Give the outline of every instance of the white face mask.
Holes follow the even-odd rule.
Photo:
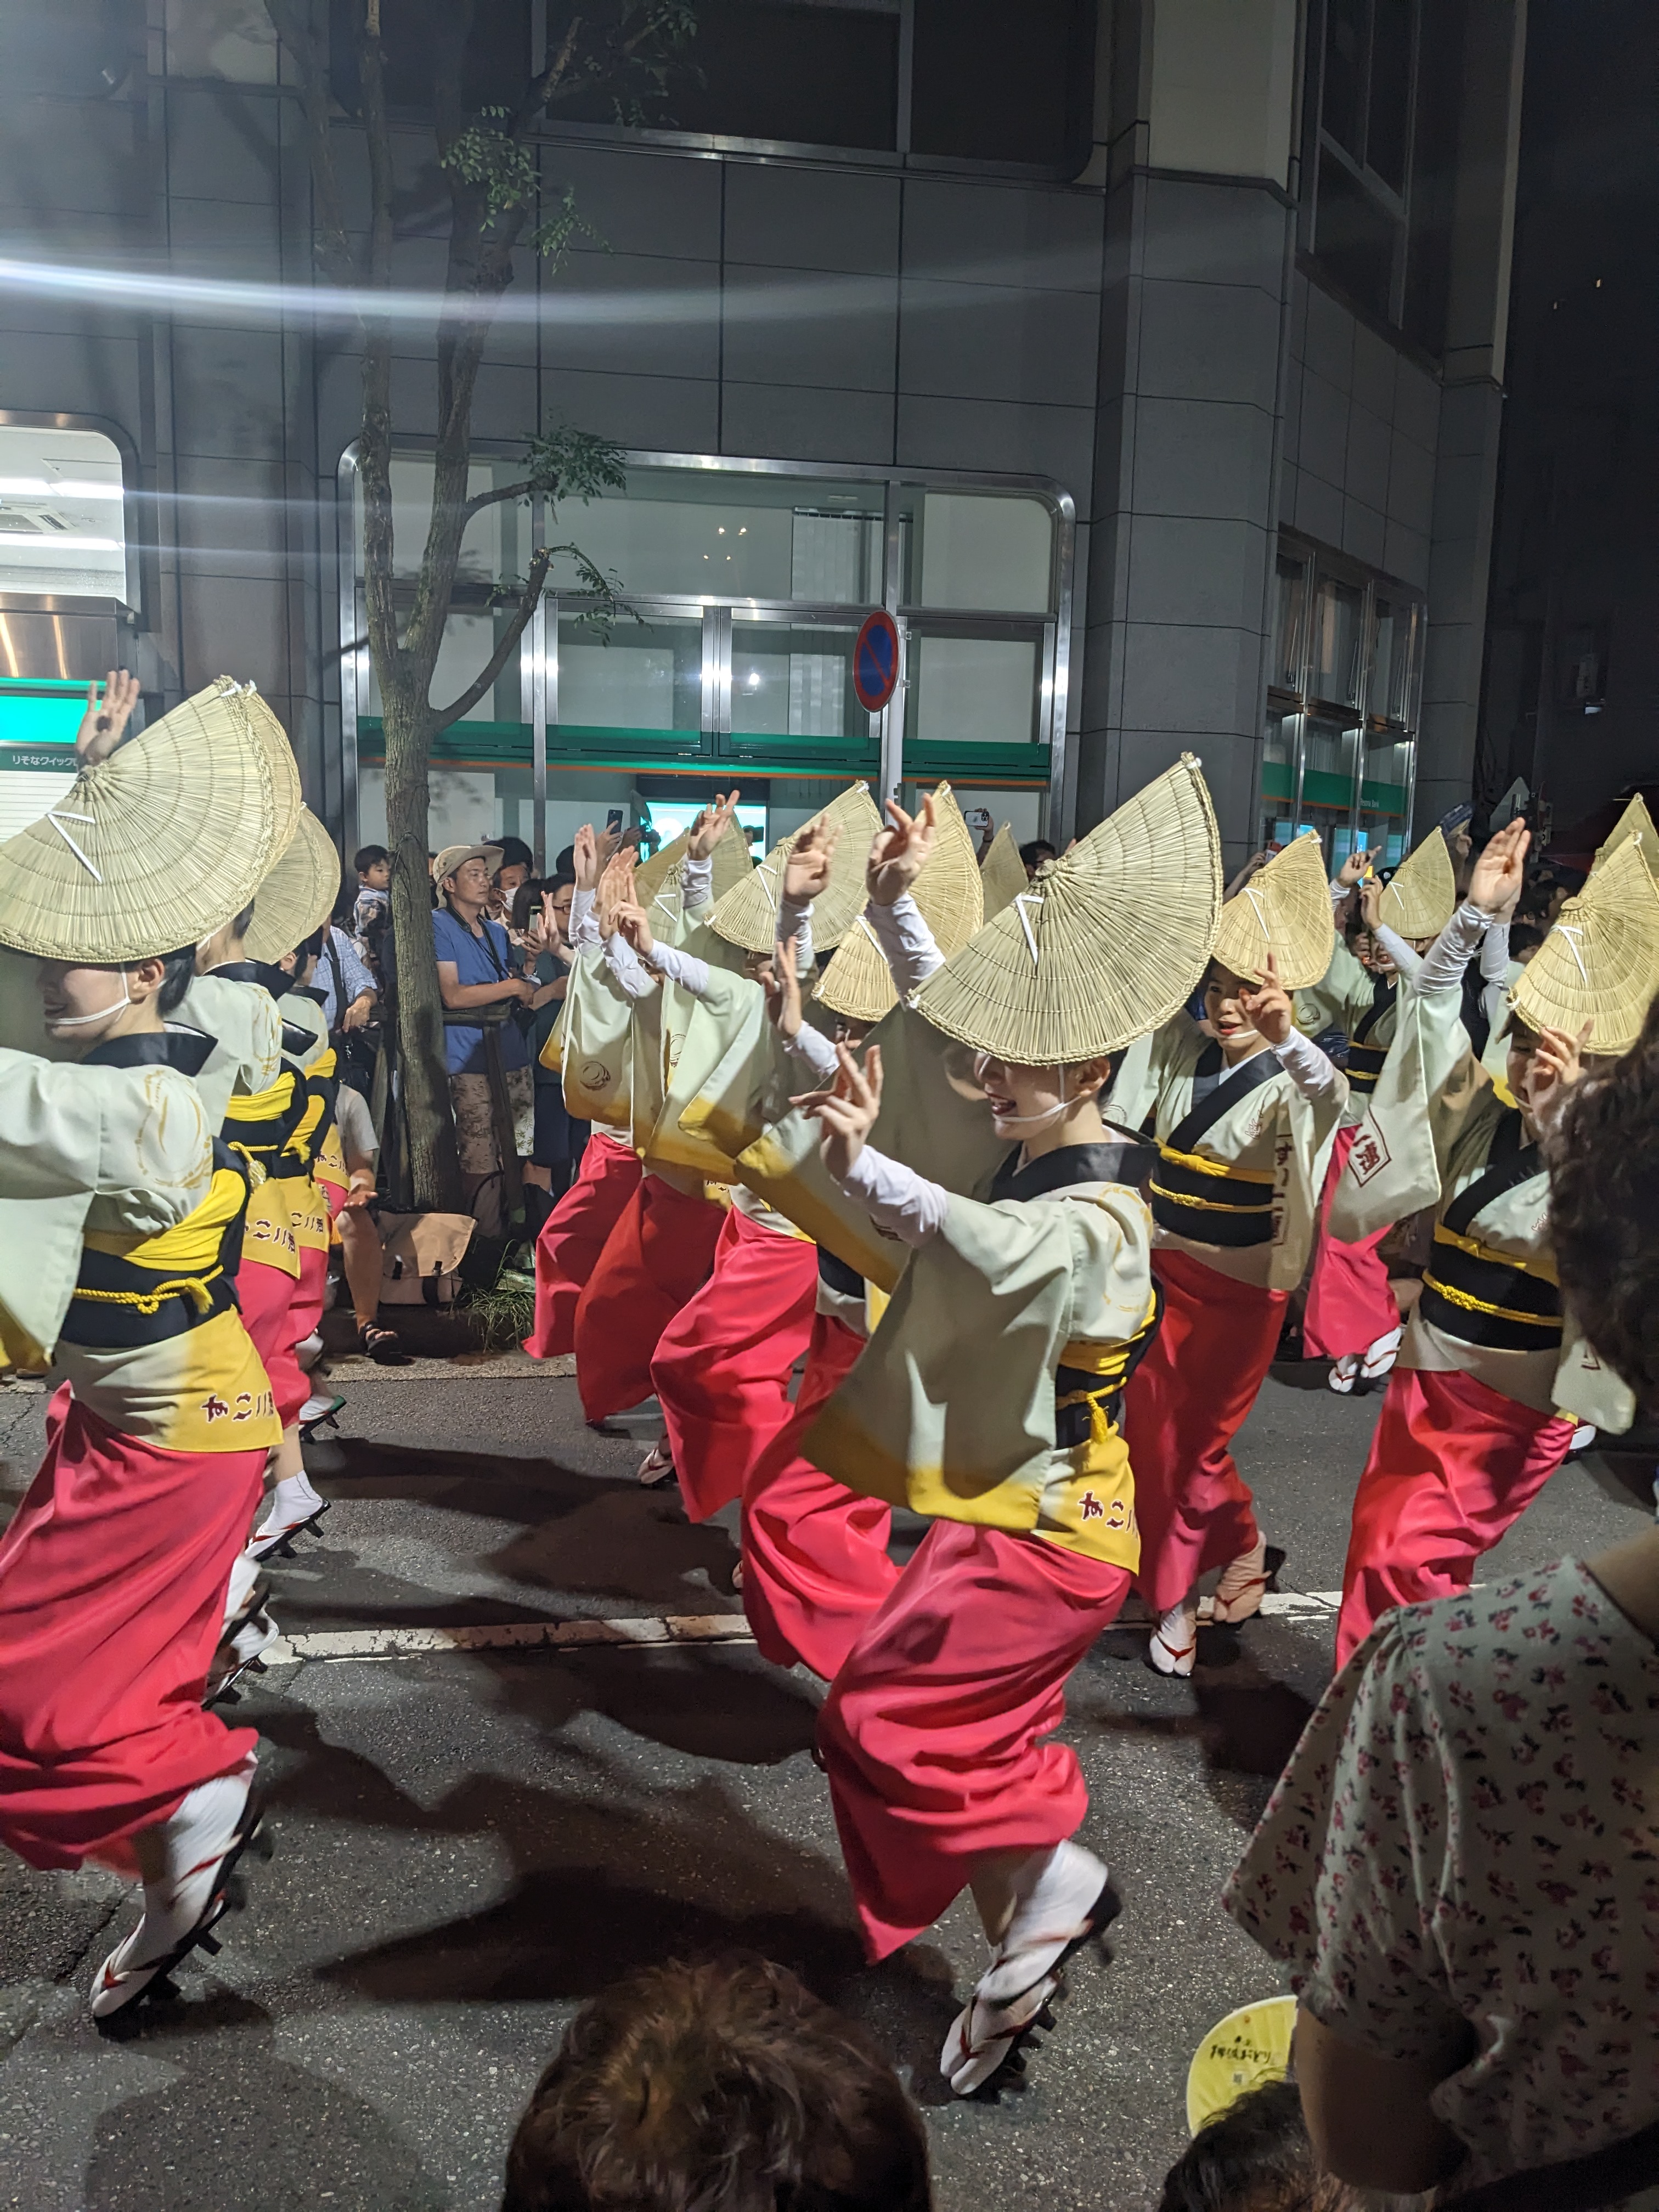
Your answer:
[[[1038,1113],[1026,1115],[1003,1115],[996,1117],[998,1128],[1006,1130],[1031,1130],[1042,1128],[1063,1117],[1078,1101],[1062,1097],[1056,1104]],[[975,1079],[982,1083],[985,1068],[988,1066],[990,1056],[985,1053],[976,1056],[974,1065]],[[1065,1081],[1063,1067],[1055,1066],[1056,1079],[1063,1092]]]
[[[48,1019],[47,1028],[54,1033],[61,1030],[106,1021],[132,1005],[127,986],[126,975],[123,970],[121,998],[109,1007],[88,1013]]]

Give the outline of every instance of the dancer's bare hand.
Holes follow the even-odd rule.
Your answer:
[[[820,1121],[823,1129],[821,1152],[826,1169],[836,1181],[844,1181],[863,1149],[879,1112],[882,1092],[880,1047],[868,1047],[862,1068],[845,1045],[836,1045],[838,1073],[833,1085],[791,1100],[807,1115]]]
[[[78,765],[83,769],[96,765],[108,757],[119,743],[141,693],[137,676],[112,669],[106,676],[103,700],[99,702],[96,684],[88,685],[86,707],[75,741]]]
[[[1268,953],[1266,976],[1260,985],[1245,984],[1239,993],[1239,1005],[1255,1031],[1270,1047],[1282,1045],[1291,1036],[1293,1027],[1293,1006],[1290,997],[1279,983],[1275,956]]]
[[[648,917],[644,908],[632,901],[619,902],[615,909],[615,925],[617,929],[631,945],[642,959],[650,960],[654,951],[654,937]]]
[[[915,815],[909,815],[894,801],[886,802],[891,825],[878,831],[872,843],[866,869],[866,890],[872,903],[889,908],[911,889],[933,849],[937,834],[934,798],[929,792]]]
[[[735,789],[726,794],[716,793],[712,805],[702,810],[694,820],[688,836],[687,857],[698,861],[707,860],[736,820],[739,793]]]
[[[773,960],[760,970],[758,979],[765,994],[769,1019],[781,1040],[787,1044],[799,1036],[804,1022],[801,988],[794,958],[793,940],[777,945]]]
[[[1523,820],[1517,819],[1492,836],[1474,865],[1468,895],[1469,902],[1483,912],[1496,918],[1512,913],[1523,885],[1525,860],[1532,834]]]
[[[839,828],[820,818],[802,830],[787,860],[782,894],[796,904],[804,904],[823,895],[830,884],[832,859],[839,840]]]

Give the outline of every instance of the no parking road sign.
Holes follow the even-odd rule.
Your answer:
[[[868,713],[878,713],[887,705],[897,685],[899,665],[899,636],[893,617],[881,609],[868,615],[857,635],[853,656],[853,684],[859,702]]]

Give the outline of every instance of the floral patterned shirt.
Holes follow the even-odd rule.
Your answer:
[[[1659,2121],[1659,1650],[1613,1604],[1582,1565],[1569,1559],[1528,1578],[1389,1614],[1331,1686],[1309,1724],[1222,1901],[1232,1917],[1273,1955],[1288,1963],[1300,2002],[1334,2033],[1384,2057],[1413,2057],[1449,2005],[1474,2028],[1477,2055],[1436,2088],[1433,2108],[1472,2150],[1446,2197],[1502,2174],[1582,2155]]]

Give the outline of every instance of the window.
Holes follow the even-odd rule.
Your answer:
[[[654,805],[695,806],[714,785],[737,785],[778,833],[854,779],[951,782],[1010,795],[1001,811],[1026,822],[1040,812],[1064,740],[1072,509],[1058,492],[874,470],[831,476],[795,465],[678,461],[632,455],[624,491],[559,512],[556,532],[617,580],[619,611],[605,636],[574,561],[556,563],[542,606],[492,690],[435,741],[433,804],[463,836],[543,831],[549,859],[602,801],[641,821]],[[507,501],[476,517],[465,540],[433,696],[441,703],[460,694],[488,659],[506,618],[494,587],[524,573],[533,516]],[[362,497],[350,457],[343,465],[343,540],[352,556],[342,583],[343,696],[344,790],[360,790],[359,837],[382,830],[380,701],[363,644]],[[905,653],[902,689],[888,713],[872,715],[852,684],[854,647],[864,617],[883,605],[895,610]],[[392,464],[394,566],[399,602],[412,606],[414,567],[428,527],[431,455],[405,451]],[[471,489],[516,480],[514,459],[478,457]]]
[[[120,453],[112,441],[96,431],[0,424],[0,592],[127,600],[128,588],[125,525],[125,489]]]
[[[1396,864],[1408,848],[1414,783],[1423,610],[1420,603],[1354,565],[1307,547],[1286,535],[1279,546],[1277,611],[1261,770],[1259,834],[1263,845],[1279,846],[1309,827],[1319,832],[1333,872],[1355,846],[1366,846],[1386,865]]]
[[[1094,83],[1093,43],[1097,9],[1070,0],[1023,0],[1016,13],[1002,0],[915,0],[915,86],[910,143],[917,152],[960,159],[1022,163],[1074,176],[1090,157]]]
[[[1437,354],[1443,348],[1465,0],[1315,0],[1308,45],[1308,138],[1304,162],[1311,189],[1304,242],[1334,283],[1358,306]]]

